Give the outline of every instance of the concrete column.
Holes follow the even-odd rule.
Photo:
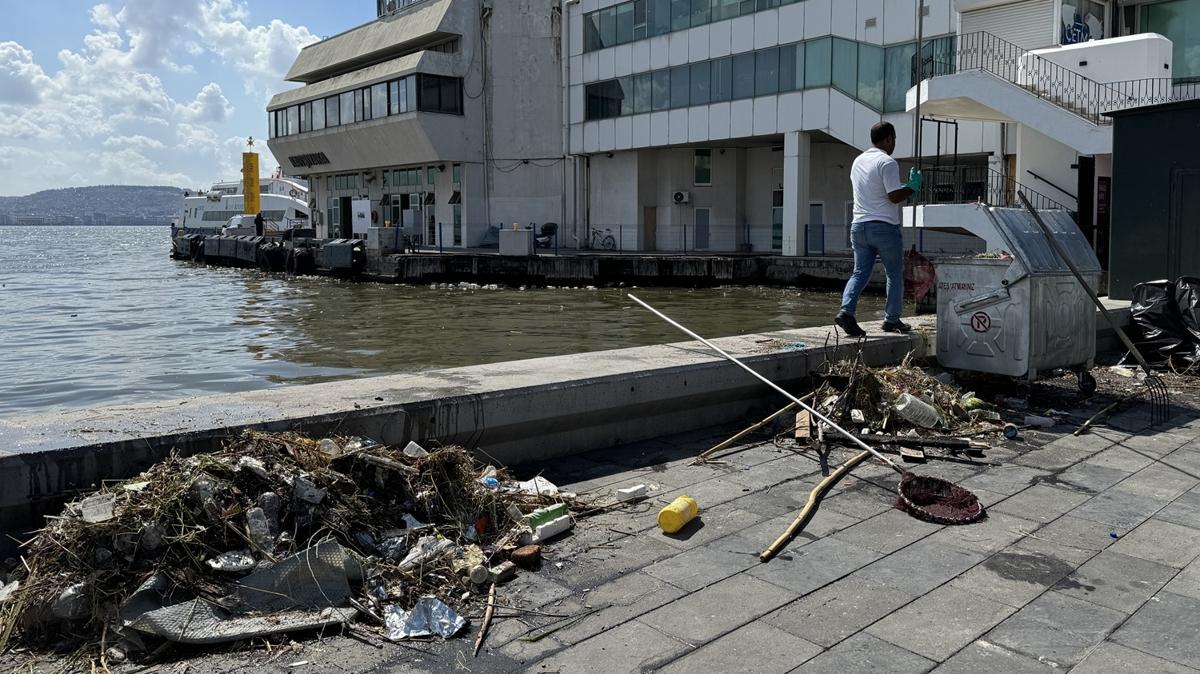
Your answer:
[[[811,138],[808,133],[793,131],[784,134],[784,175],[783,256],[796,256],[803,255],[805,251],[805,226],[807,222],[810,198]]]

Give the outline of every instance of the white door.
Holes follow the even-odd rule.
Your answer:
[[[708,208],[694,208],[694,232],[695,248],[698,250],[707,250],[710,246],[710,216],[711,210]]]

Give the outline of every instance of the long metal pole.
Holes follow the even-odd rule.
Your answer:
[[[696,340],[702,343],[723,357],[733,363],[807,411],[819,420],[825,423],[844,436],[853,443],[872,454],[903,475],[907,473],[904,469],[848,431],[795,396],[768,379],[717,346],[659,311],[632,294],[626,294],[629,298],[662,319]]]
[[[923,45],[924,0],[918,0],[917,7],[917,45],[918,79],[916,95],[916,131],[915,135],[917,167],[921,169],[923,148],[922,144],[923,126],[921,112],[922,85],[925,77]]]

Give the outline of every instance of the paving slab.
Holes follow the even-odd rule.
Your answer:
[[[1071,670],[1072,674],[1194,674],[1197,670],[1112,642],[1106,642],[1101,644],[1086,657],[1081,663]]]
[[[577,622],[562,628],[554,633],[555,639],[565,644],[574,644],[616,627],[684,596],[686,592],[641,572],[634,572],[563,601],[553,612],[559,615],[575,615],[594,609],[598,610]]]
[[[1008,495],[1015,494],[1035,484],[1036,479],[1046,476],[1048,472],[1040,469],[1011,464],[988,468],[977,475],[962,481],[961,486],[968,489],[985,489],[992,492]]]
[[[678,549],[662,541],[659,537],[652,534],[625,536],[619,535],[610,541],[597,540],[585,546],[561,551],[553,544],[545,549],[543,569],[536,574],[554,578],[577,589],[595,587],[637,570],[678,553]],[[563,563],[563,569],[558,569],[555,563]],[[592,526],[590,522],[582,526],[586,529]]]
[[[1176,570],[1164,565],[1121,554],[1111,549],[1100,553],[1054,585],[1057,592],[1126,613],[1132,613],[1175,576]]]
[[[551,634],[536,641],[526,641],[519,639],[537,627],[532,621],[526,622],[517,618],[507,617],[495,619],[489,631],[484,647],[488,651],[494,651],[519,663],[533,662],[563,648],[564,644],[556,640]]]
[[[1079,564],[1115,543],[1110,534],[1112,530],[1107,524],[1069,515],[1064,515],[1041,528],[1029,538],[1018,545],[1032,544],[1036,541],[1044,541],[1072,551],[1075,557],[1069,560]]]
[[[880,480],[878,485],[865,482],[852,483],[840,493],[825,499],[820,508],[832,510],[857,519],[866,519],[894,507],[897,496],[894,481],[886,481]]]
[[[631,621],[609,630],[560,652],[527,669],[564,674],[588,674],[598,671],[619,673],[649,671],[669,662],[691,650],[691,646],[681,642],[643,623]]]
[[[943,586],[919,598],[867,628],[868,633],[935,661],[942,662],[1016,611],[1014,607],[999,603],[951,586]]]
[[[821,647],[766,624],[755,622],[703,646],[659,670],[664,674],[693,674],[699,672],[744,672],[748,674],[783,674],[790,671],[823,652]]]
[[[950,582],[950,586],[1020,609],[1043,593],[1047,589],[1074,571],[1075,565],[1051,554],[1011,546],[985,559],[982,563]]]
[[[749,569],[749,575],[791,591],[797,596],[806,594],[847,575],[882,557],[880,553],[833,538],[828,536],[798,548],[784,550],[769,562],[760,564]]]
[[[860,631],[892,612],[912,602],[913,596],[864,577],[852,575],[807,595],[764,617],[763,621],[802,638],[825,647],[830,647]]]
[[[1113,634],[1112,640],[1145,653],[1150,653],[1172,662],[1194,668],[1200,668],[1200,641],[1196,637],[1200,612],[1200,600],[1161,591],[1155,598],[1140,609]]]
[[[758,554],[762,550],[754,543],[736,534],[712,541],[652,564],[643,570],[646,574],[686,591],[693,592],[759,564]]]
[[[951,545],[922,540],[898,551],[870,565],[858,573],[862,577],[867,577],[904,592],[917,596],[924,594],[963,573],[986,557],[983,553],[965,550]]]
[[[1130,434],[1105,428],[1099,428],[1080,436],[1066,435],[1047,444],[1047,447],[1067,449],[1097,453],[1105,450],[1115,444],[1120,440],[1127,438]]]
[[[1200,492],[1193,490],[1180,496],[1154,515],[1154,518],[1189,527],[1200,528]]]
[[[1023,490],[989,508],[989,512],[1000,512],[1016,516],[1026,520],[1043,523],[1050,522],[1088,500],[1090,495],[1066,489],[1040,484]]]
[[[1058,447],[1048,446],[1043,448],[1031,451],[1015,459],[1015,463],[1025,466],[1050,471],[1061,470],[1088,459],[1095,455],[1097,451],[1076,449],[1062,446]]]
[[[712,640],[782,606],[793,598],[776,586],[745,574],[740,574],[688,595],[643,616],[639,620],[686,643],[698,645]]]
[[[997,673],[1010,674],[1046,674],[1056,671],[1054,667],[983,640],[979,640],[960,651],[933,671],[937,674],[993,674]]]
[[[1063,668],[1072,666],[1080,661],[1092,647],[1100,643],[1125,618],[1126,614],[1052,591],[1045,593],[1010,617],[985,636],[985,640],[1037,660],[1050,663]]]
[[[967,550],[989,554],[998,551],[1019,540],[1038,528],[1040,524],[998,511],[990,513],[986,519],[968,525],[948,526],[928,537],[929,541],[947,544]]]
[[[840,531],[832,535],[837,539],[884,554],[889,554],[942,529],[942,525],[934,524],[920,520],[893,508]]]
[[[1186,472],[1159,463],[1155,463],[1130,476],[1118,484],[1114,489],[1146,496],[1165,504],[1200,484],[1200,479]]]
[[[1187,566],[1200,555],[1200,530],[1176,524],[1154,517],[1140,525],[1115,543],[1110,549],[1117,552],[1181,569]]]
[[[1200,600],[1200,562],[1193,562],[1173,578],[1163,589],[1163,591]]]
[[[1102,491],[1129,477],[1133,473],[1131,471],[1090,463],[1085,461],[1071,466],[1057,475],[1056,482],[1065,486],[1094,494]]]
[[[794,671],[798,674],[827,674],[831,672],[890,672],[895,674],[920,673],[929,671],[936,663],[890,643],[867,634],[862,633],[845,640],[823,654],[809,661]]]
[[[1089,520],[1103,525],[1120,534],[1128,532],[1152,516],[1166,504],[1160,499],[1123,490],[1117,486],[1093,497],[1070,511],[1069,515],[1077,518]]]
[[[1191,476],[1200,478],[1200,445],[1191,444],[1189,443],[1163,458],[1158,462],[1162,465],[1176,469]]]
[[[788,549],[831,535],[858,523],[857,519],[827,508],[822,504],[801,533],[788,547]],[[739,534],[744,538],[757,542],[760,551],[768,546],[793,523],[799,512],[798,507],[796,510],[749,527]]]
[[[696,500],[700,507],[702,514],[713,509],[718,506],[732,501],[748,494],[752,490],[730,477],[716,477],[681,488],[662,491],[648,500],[656,505],[655,513],[662,507],[670,503],[679,496],[686,495]]]
[[[1124,447],[1138,452],[1146,456],[1159,457],[1167,455],[1194,440],[1196,435],[1188,433],[1155,433],[1139,432],[1121,441],[1118,446]]]
[[[1098,453],[1082,463],[1089,465],[1095,465],[1122,470],[1131,473],[1138,471],[1154,462],[1154,458],[1125,447],[1117,445]]]
[[[748,511],[735,507],[732,503],[725,507],[717,507],[706,511],[702,505],[699,516],[675,534],[667,534],[656,528],[642,534],[654,538],[664,544],[682,551],[700,547],[714,540],[740,532],[767,519],[765,514]]]

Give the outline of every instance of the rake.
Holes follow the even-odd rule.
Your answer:
[[[711,349],[724,358],[783,395],[859,447],[883,462],[902,476],[897,489],[900,503],[910,515],[931,522],[943,524],[965,524],[973,522],[984,516],[984,508],[975,494],[961,487],[943,479],[930,476],[918,476],[908,471],[803,401],[771,381],[717,346],[633,295],[628,293],[629,298],[665,321]],[[761,557],[764,562],[771,558],[765,551]]]
[[[1151,407],[1151,421],[1155,426],[1168,420],[1171,415],[1170,395],[1166,384],[1152,369],[1141,353],[1120,326],[1116,323],[1103,303],[1085,280],[1079,270],[1061,247],[1051,231],[1029,200],[1022,192],[1017,191],[1019,198],[1031,215],[1056,255],[1065,263],[1082,287],[1100,311],[1104,318],[1142,368],[1145,374],[1143,381],[1146,387],[1147,398]]]

